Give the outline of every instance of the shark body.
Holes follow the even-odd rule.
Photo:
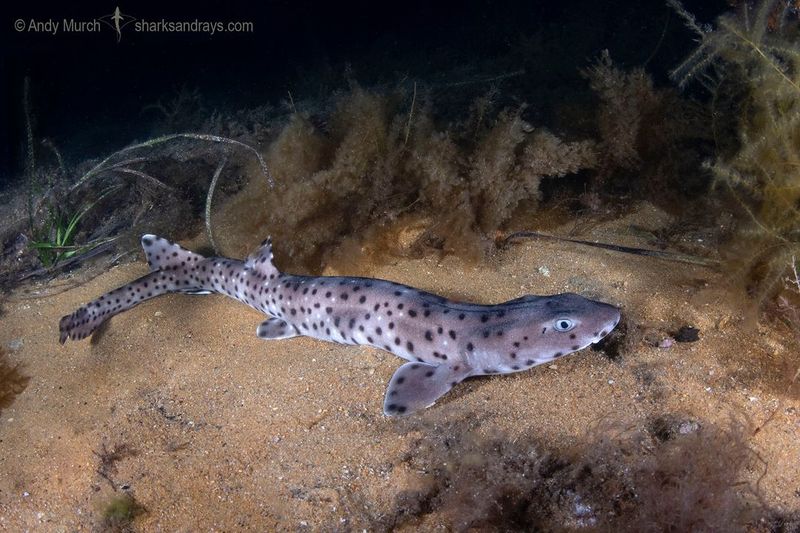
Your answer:
[[[461,381],[471,376],[512,373],[525,370],[584,348],[602,339],[620,322],[620,312],[616,307],[569,293],[550,296],[525,296],[493,306],[458,302],[402,284],[373,278],[300,276],[282,273],[274,266],[271,239],[267,239],[256,252],[243,261],[215,257],[207,258],[153,235],[144,235],[141,242],[152,272],[85,305],[60,320],[60,342],[86,338],[106,320],[153,297],[172,292],[200,294],[222,293],[271,316],[257,327],[257,336],[263,339],[285,339],[302,335],[341,344],[366,345],[385,350],[410,362],[403,364],[390,379],[384,402],[384,414],[391,416],[410,414],[431,405]]]

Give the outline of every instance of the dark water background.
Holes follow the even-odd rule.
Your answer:
[[[112,28],[104,27],[97,33],[48,34],[14,30],[15,20],[88,20],[113,14],[116,3],[13,3],[3,6],[0,21],[0,71],[2,75],[0,122],[0,184],[20,178],[24,168],[25,122],[22,105],[24,77],[29,77],[36,138],[49,138],[61,151],[68,164],[106,155],[136,140],[149,138],[157,114],[143,108],[169,96],[181,87],[198,90],[209,108],[236,110],[279,101],[291,90],[295,99],[313,97],[313,92],[337,89],[322,79],[332,73],[344,79],[345,70],[363,85],[399,80],[403,75],[422,80],[445,79],[460,68],[490,75],[526,68],[526,74],[514,80],[518,100],[543,102],[538,93],[556,94],[575,84],[587,85],[578,72],[608,48],[616,64],[626,68],[643,65],[659,85],[668,85],[667,71],[697,45],[676,15],[661,1],[602,2],[579,0],[571,2],[505,2],[469,1],[456,4],[429,2],[330,2],[290,1],[255,3],[223,2],[212,5],[177,3],[119,3],[121,14],[148,20],[252,21],[253,33],[139,33],[124,27],[119,44]],[[536,34],[547,35],[546,42],[553,51],[531,68],[519,43]],[[708,22],[730,7],[722,0],[684,3],[701,21]]]

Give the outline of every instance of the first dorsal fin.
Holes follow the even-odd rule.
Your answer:
[[[192,266],[205,258],[202,255],[195,253],[167,240],[167,239],[150,234],[144,234],[141,239],[141,243],[146,256],[148,265],[152,271],[177,269],[182,266]]]
[[[260,246],[255,252],[248,256],[245,262],[245,268],[258,272],[266,276],[279,273],[273,262],[273,257],[271,236],[262,242]]]

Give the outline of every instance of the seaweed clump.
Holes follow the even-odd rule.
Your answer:
[[[10,364],[7,360],[7,354],[5,349],[0,346],[0,411],[10,405],[17,396],[24,391],[30,381],[30,377],[22,373],[19,366]]]
[[[276,181],[272,190],[254,181],[229,199],[214,217],[228,236],[227,255],[246,255],[267,232],[276,240],[279,263],[288,268],[318,272],[325,266],[356,268],[365,254],[380,261],[382,254],[418,255],[431,250],[477,260],[491,249],[500,232],[533,220],[546,221],[554,205],[577,212],[613,207],[625,208],[619,197],[647,198],[663,205],[685,207],[685,198],[706,189],[708,177],[697,171],[708,135],[699,109],[670,89],[658,89],[643,69],[626,70],[613,64],[607,51],[583,73],[597,99],[590,107],[571,102],[575,112],[590,118],[592,126],[583,129],[572,124],[556,131],[532,122],[537,115],[520,96],[500,98],[497,86],[456,105],[434,85],[419,82],[366,88],[355,82],[323,103],[298,100],[287,119],[272,121],[275,135],[263,155]]]
[[[376,516],[358,516],[359,510],[369,506],[353,505],[354,521],[392,530],[409,526],[418,529],[444,524],[455,531],[500,531],[581,529],[623,531],[712,531],[747,529],[765,512],[758,485],[745,479],[751,468],[759,471],[758,457],[747,445],[748,425],[734,420],[726,427],[703,423],[691,425],[691,431],[668,433],[623,427],[618,423],[596,430],[596,435],[571,449],[549,450],[533,437],[512,439],[500,434],[482,438],[481,432],[456,424],[440,437],[415,444],[409,465],[417,472],[426,472],[427,479],[418,489],[400,492],[394,500],[394,511]]]
[[[604,50],[596,61],[582,72],[597,98],[596,124],[599,159],[597,168],[591,177],[591,193],[610,195],[616,192],[645,198],[668,208],[681,207],[678,211],[685,210],[686,200],[699,196],[708,187],[708,179],[698,169],[708,145],[709,135],[703,110],[691,101],[679,97],[674,90],[655,87],[652,78],[641,67],[625,70],[614,64],[608,50]]]
[[[123,493],[112,498],[105,504],[102,510],[103,520],[102,525],[104,530],[108,531],[117,532],[132,531],[134,519],[147,511],[132,495],[127,493]]]
[[[716,147],[716,156],[706,165],[713,175],[715,190],[725,191],[740,208],[747,223],[737,236],[738,246],[734,246],[735,262],[743,265],[750,292],[762,303],[777,290],[790,258],[800,252],[800,46],[797,42],[798,28],[798,12],[795,3],[764,0],[753,3],[740,1],[738,10],[720,15],[714,28],[702,26],[675,0],[670,0],[670,4],[684,19],[687,26],[701,39],[698,48],[673,70],[672,77],[682,86],[696,79],[711,93],[712,126]]]
[[[485,109],[474,108],[480,116],[468,116],[462,121],[439,126],[425,97],[399,89],[380,93],[354,85],[351,90],[338,96],[328,119],[320,128],[309,114],[294,113],[267,151],[266,158],[277,185],[271,191],[254,182],[228,201],[218,218],[232,233],[245,235],[240,243],[233,239],[239,254],[251,248],[267,226],[283,252],[295,262],[294,267],[318,270],[325,261],[318,251],[350,235],[362,235],[402,228],[423,220],[421,228],[405,247],[410,250],[423,246],[480,257],[487,241],[522,206],[534,210],[540,194],[540,180],[545,177],[561,177],[595,167],[597,159],[594,140],[567,141],[544,129],[535,129],[522,118],[523,107],[487,117]],[[253,213],[245,222],[240,219],[241,212]],[[362,248],[359,244],[348,246],[343,247],[351,251]]]

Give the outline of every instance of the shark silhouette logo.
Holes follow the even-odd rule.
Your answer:
[[[120,8],[117,6],[112,14],[101,17],[98,20],[114,30],[117,36],[117,42],[121,42],[122,29],[137,20],[135,17],[121,13]]]

